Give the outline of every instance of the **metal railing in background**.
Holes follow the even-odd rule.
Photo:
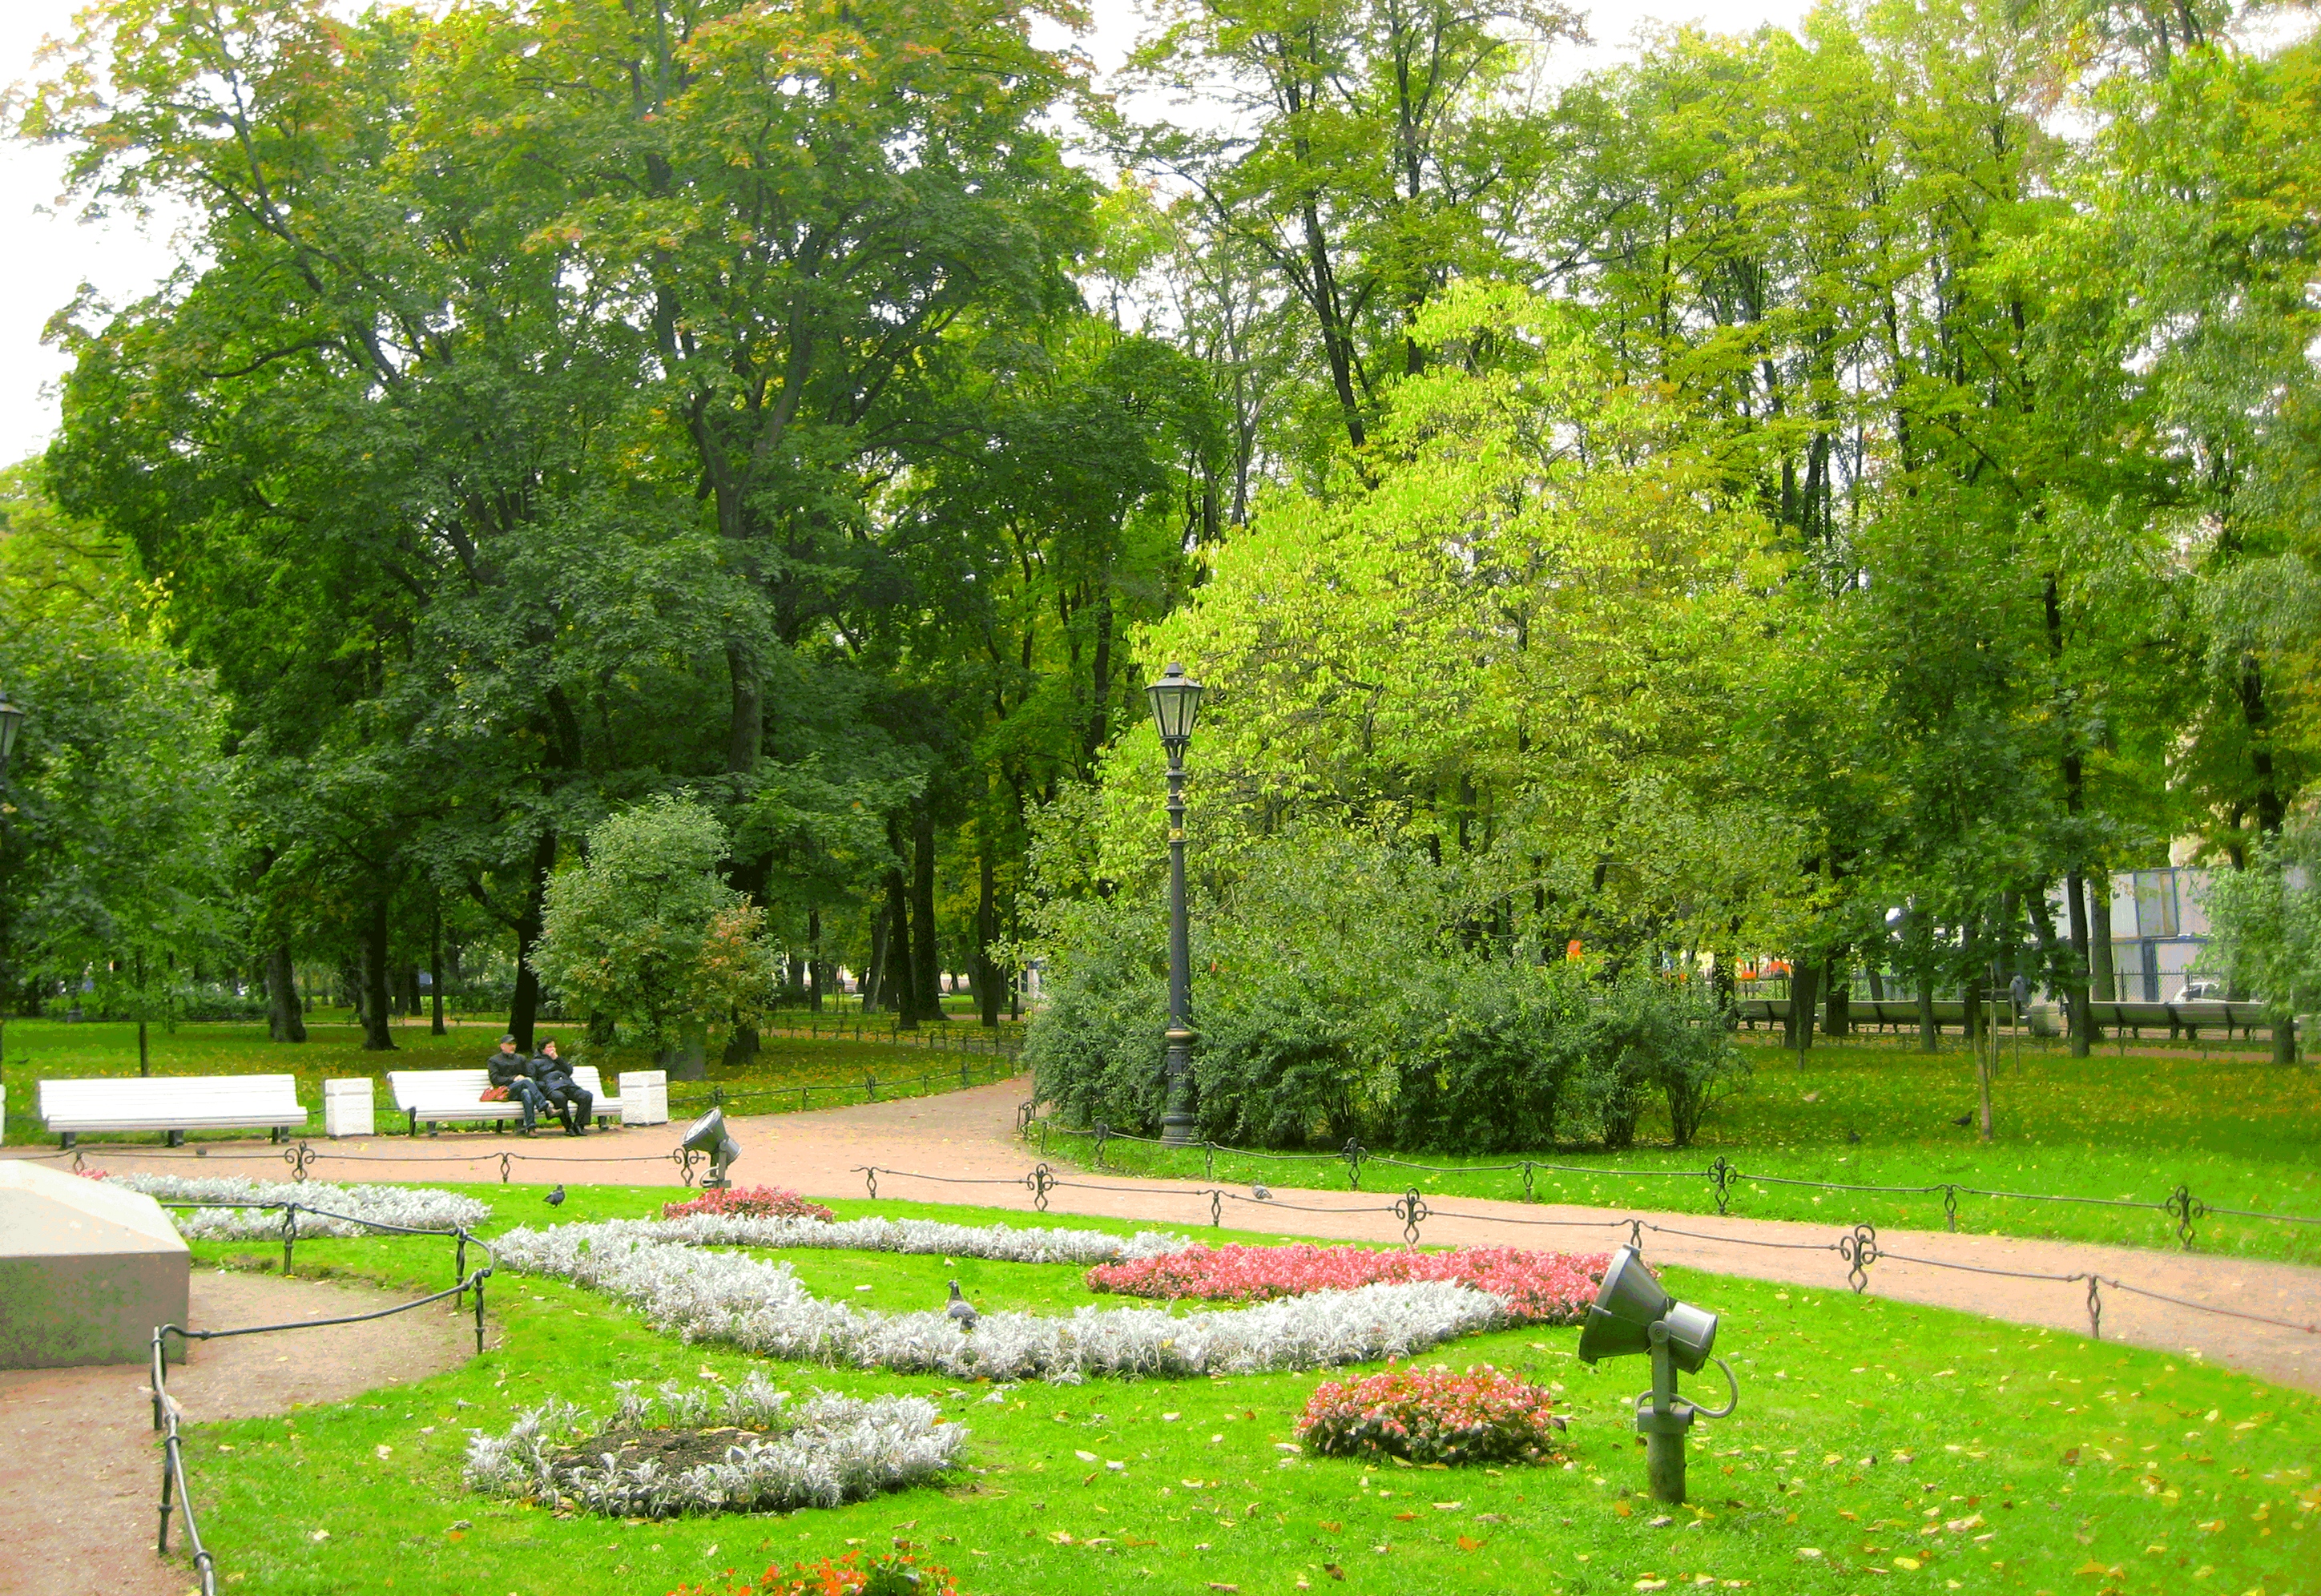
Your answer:
[[[2000,1190],[1950,1181],[1904,1186],[1839,1181],[1747,1172],[1720,1154],[1702,1169],[1625,1169],[1614,1165],[1573,1165],[1534,1159],[1461,1166],[1437,1166],[1371,1153],[1352,1138],[1336,1153],[1295,1154],[1242,1148],[1209,1142],[1170,1145],[1156,1139],[1118,1131],[1101,1122],[1083,1130],[1036,1117],[1036,1104],[1028,1102],[1018,1108],[1019,1134],[1028,1139],[1036,1131],[1042,1157],[1049,1154],[1051,1135],[1088,1138],[1096,1168],[1106,1168],[1106,1149],[1114,1141],[1141,1144],[1170,1152],[1202,1153],[1205,1162],[1204,1180],[1213,1180],[1219,1154],[1257,1163],[1344,1163],[1350,1190],[1360,1190],[1363,1166],[1370,1164],[1440,1176],[1464,1176],[1511,1172],[1520,1175],[1523,1202],[1536,1202],[1535,1178],[1543,1172],[1644,1181],[1696,1180],[1708,1183],[1718,1217],[1731,1214],[1735,1188],[1744,1182],[1832,1191],[1942,1198],[1948,1232],[1957,1233],[1961,1198],[2051,1203],[2141,1210],[2166,1215],[2183,1250],[2192,1250],[2200,1221],[2214,1215],[2299,1226],[2321,1226],[2321,1217],[2213,1206],[2199,1199],[2182,1182],[2159,1200]]]

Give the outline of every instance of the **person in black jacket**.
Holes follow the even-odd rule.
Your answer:
[[[555,1105],[568,1135],[587,1135],[593,1112],[593,1095],[575,1081],[569,1067],[560,1058],[556,1042],[551,1038],[543,1042],[541,1053],[531,1061],[533,1077],[547,1099]]]
[[[537,1116],[548,1101],[532,1074],[532,1061],[517,1051],[515,1036],[512,1034],[502,1036],[496,1052],[487,1057],[487,1066],[492,1086],[506,1089],[509,1099],[519,1103],[523,1110],[523,1126],[527,1135],[534,1128]]]

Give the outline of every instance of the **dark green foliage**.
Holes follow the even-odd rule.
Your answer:
[[[1027,1032],[1024,1057],[1033,1072],[1036,1094],[1077,1125],[1103,1123],[1141,1134],[1156,1126],[1165,1102],[1160,1075],[1167,1004],[1166,977],[1157,967],[1150,940],[1131,935],[1130,917],[1116,904],[1098,903],[1088,907],[1073,957],[1060,968],[1050,971],[1045,985],[1046,1003]]]

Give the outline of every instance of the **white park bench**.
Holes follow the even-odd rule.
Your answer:
[[[82,1133],[159,1130],[167,1133],[168,1145],[182,1145],[187,1130],[268,1128],[272,1140],[280,1141],[285,1131],[304,1129],[309,1117],[296,1097],[296,1077],[288,1073],[215,1077],[174,1077],[43,1080],[38,1083],[38,1105],[48,1133],[59,1135],[61,1146],[69,1147]]]
[[[406,1114],[412,1135],[423,1120],[432,1136],[441,1124],[521,1123],[523,1116],[523,1104],[518,1100],[484,1101],[481,1094],[492,1085],[486,1069],[389,1071],[387,1078],[396,1108]],[[571,1070],[575,1083],[593,1095],[592,1117],[599,1126],[618,1120],[622,1111],[621,1100],[604,1092],[596,1067],[581,1063]]]

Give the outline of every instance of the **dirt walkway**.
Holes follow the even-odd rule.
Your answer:
[[[154,1554],[159,1469],[143,1366],[113,1366],[0,1373],[0,1590],[6,1596],[178,1596],[195,1584],[182,1555],[163,1560]],[[276,1414],[297,1406],[337,1402],[378,1387],[416,1381],[456,1365],[469,1351],[465,1323],[434,1309],[423,1309],[377,1321],[197,1345],[186,1364],[171,1371],[169,1388],[194,1422]],[[196,1270],[192,1278],[190,1319],[196,1329],[320,1318],[387,1307],[401,1298],[376,1290],[269,1276]]]
[[[944,1178],[942,1181],[883,1174],[879,1196],[1032,1210],[1035,1203],[1023,1179],[1037,1161],[1011,1134],[1025,1086],[1018,1081],[920,1099],[728,1122],[742,1151],[736,1179],[792,1187],[813,1196],[862,1197],[865,1164]],[[2095,1273],[2154,1292],[2306,1325],[2321,1321],[2321,1270],[2249,1260],[2052,1241],[1887,1230],[1867,1279],[1874,1294],[2087,1334],[2086,1285],[1963,1272],[1943,1263],[2041,1275]],[[1845,1232],[1832,1226],[1446,1197],[1420,1233],[1427,1244],[1487,1244],[1601,1251],[1628,1238],[1635,1220],[1650,1261],[1828,1290],[1848,1289],[1847,1263],[1835,1249]],[[523,1143],[483,1134],[323,1145],[378,1162],[319,1163],[317,1179],[497,1182],[504,1149],[523,1153],[508,1168],[514,1181],[677,1185],[676,1168],[666,1160],[677,1127],[635,1127],[581,1142]],[[2104,1338],[2199,1356],[2309,1391],[2321,1391],[2321,1335],[2221,1317],[2105,1287],[2100,1297]],[[1234,1187],[1221,1203],[1225,1231],[1377,1241],[1403,1239],[1389,1195],[1279,1186],[1268,1204]],[[1067,1184],[1049,1193],[1049,1212],[1137,1219],[1179,1229],[1208,1228],[1213,1210],[1208,1188],[1199,1183],[1109,1177],[1049,1160]],[[202,1172],[281,1177],[280,1150],[259,1145],[213,1149]],[[88,1152],[106,1167],[187,1170],[192,1161],[108,1146]]]

